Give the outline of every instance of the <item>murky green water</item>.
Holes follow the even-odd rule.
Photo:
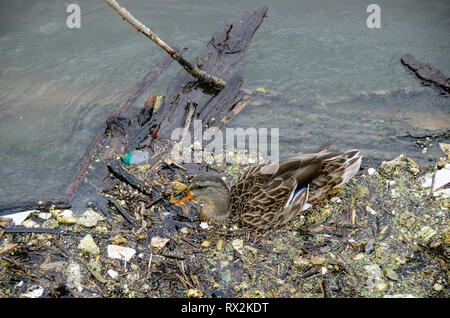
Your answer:
[[[323,96],[329,98],[354,95],[360,91],[389,90],[403,87],[420,88],[420,82],[406,71],[399,61],[401,54],[410,53],[450,75],[450,2],[409,0],[395,1],[377,1],[381,8],[381,29],[369,29],[366,25],[368,2],[359,0],[329,1],[306,0],[256,1],[158,0],[119,1],[168,43],[190,47],[186,55],[190,59],[202,52],[207,42],[217,28],[242,16],[243,12],[267,5],[270,13],[256,34],[249,49],[244,87],[252,89],[263,87],[284,97],[271,105],[247,108],[230,125],[236,127],[280,127],[281,156],[312,150],[329,139],[337,139],[334,149],[361,148],[367,157],[383,159],[402,152],[416,158],[429,156],[407,141],[393,137],[397,130],[408,124],[410,128],[437,130],[450,127],[449,99],[438,96],[421,95],[413,98],[392,97],[377,101],[357,101],[332,105],[309,105],[301,100],[306,96]],[[153,66],[163,54],[161,49],[128,26],[102,1],[75,1],[81,6],[81,29],[68,29],[66,25],[68,1],[41,1],[0,1],[0,204],[17,200],[36,199],[61,196],[83,157],[87,148],[104,120]],[[139,108],[149,93],[162,94],[179,67],[174,64],[134,106]],[[298,104],[288,104],[283,101],[295,99]]]

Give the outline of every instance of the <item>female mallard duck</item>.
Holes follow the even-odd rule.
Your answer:
[[[227,223],[236,224],[245,229],[265,229],[287,223],[300,213],[322,200],[336,187],[344,183],[356,174],[360,167],[361,161],[361,156],[358,150],[352,150],[345,152],[326,152],[331,143],[327,143],[314,153],[301,155],[271,163],[263,163],[253,166],[243,173],[228,186],[220,175],[208,173],[195,176],[187,189],[187,195],[183,199],[177,200],[171,199],[172,204],[195,198],[205,202],[199,215],[201,220],[218,225]]]

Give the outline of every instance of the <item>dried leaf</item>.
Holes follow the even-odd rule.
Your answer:
[[[166,238],[162,238],[157,236],[153,236],[151,240],[151,247],[158,248],[162,248],[168,243],[170,239]]]

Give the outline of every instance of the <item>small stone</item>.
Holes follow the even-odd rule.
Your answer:
[[[203,295],[200,290],[194,289],[189,289],[185,291],[187,298],[199,298],[203,296]]]
[[[76,219],[72,211],[72,210],[65,209],[67,210],[58,210],[50,209],[50,213],[54,216],[59,223],[63,223],[70,224],[76,223],[77,220]]]
[[[47,220],[43,222],[42,226],[43,228],[47,228],[54,229],[59,227],[59,224],[56,219],[47,219]]]
[[[90,234],[87,234],[80,242],[78,246],[78,250],[84,253],[86,253],[92,255],[97,255],[101,252]]]
[[[236,239],[232,241],[232,245],[235,250],[241,254],[243,253],[243,240],[241,239]]]
[[[370,254],[373,251],[374,247],[374,240],[372,239],[370,239],[367,244],[366,244],[364,253],[366,254]]]
[[[221,239],[220,238],[216,245],[216,249],[219,251],[222,249],[223,245],[223,240]]]
[[[93,262],[88,263],[88,268],[91,273],[96,279],[102,283],[106,283],[108,281],[101,275],[102,266],[99,262],[95,261],[91,261]]]
[[[394,281],[398,281],[399,277],[397,273],[394,270],[390,269],[386,269],[385,272],[385,276]]]
[[[313,265],[321,265],[325,263],[326,261],[325,257],[324,257],[321,255],[315,255],[310,258],[310,263]]]
[[[450,144],[443,143],[439,143],[439,145],[442,151],[446,154],[448,159],[450,159]]]
[[[134,249],[117,245],[108,245],[107,248],[107,253],[109,258],[119,259],[124,260],[127,262],[133,257],[136,252]]]
[[[32,220],[26,220],[22,222],[21,225],[26,228],[38,228],[39,226],[39,224]]]
[[[448,246],[450,245],[450,228],[449,230],[448,228],[444,230],[441,234],[441,238],[443,243]]]
[[[387,183],[388,187],[394,187],[392,186],[396,185],[396,181],[392,180],[386,180],[386,185]]]
[[[321,267],[321,274],[323,275],[327,274],[328,271],[326,267]]]
[[[377,212],[370,207],[368,206],[366,206],[366,212],[367,212],[373,215],[377,215]]]
[[[188,228],[187,227],[183,227],[180,231],[181,233],[186,234],[189,232]]]
[[[210,242],[206,240],[202,242],[201,245],[201,246],[206,248],[210,246]]]
[[[368,288],[372,289],[376,287],[379,284],[383,282],[383,280],[381,276],[382,275],[380,266],[377,264],[369,264],[371,265],[367,265],[364,267],[368,273],[368,276],[366,282]]]
[[[99,221],[104,220],[104,217],[91,209],[87,209],[76,221],[76,223],[83,226],[88,227],[94,227]]]
[[[153,247],[159,249],[164,248],[164,246],[168,243],[170,239],[166,238],[162,238],[157,236],[153,236],[151,240],[151,247]]]
[[[248,288],[249,287],[247,282],[244,281],[239,284],[239,288],[243,290]]]
[[[438,283],[436,283],[433,287],[434,290],[437,291],[442,291],[444,287],[440,284]]]
[[[322,209],[321,212],[321,216],[329,216],[331,214],[331,210],[328,208],[324,208],[326,209]]]
[[[430,240],[433,236],[437,234],[437,233],[434,229],[429,226],[424,226],[418,233],[418,235],[422,240],[426,242]]]
[[[72,288],[76,288],[79,292],[83,292],[83,287],[81,281],[82,278],[81,269],[80,265],[73,261],[72,260],[65,270],[66,280],[67,287]]]
[[[406,168],[406,160],[405,156],[402,154],[390,161],[382,161],[382,162],[379,167],[378,170],[380,174],[387,178],[392,178]]]
[[[339,204],[340,203],[343,201],[338,197],[332,197],[330,200],[330,202]]]
[[[52,215],[50,214],[52,213],[46,212],[42,212],[38,214],[38,217],[44,220],[46,220],[50,219]]]
[[[396,189],[391,189],[390,194],[391,198],[398,198],[399,196],[398,191],[397,193]]]
[[[376,173],[376,169],[372,167],[367,170],[368,175],[374,175]]]
[[[386,290],[387,288],[388,287],[386,283],[382,282],[382,283],[377,284],[377,288],[379,292],[382,292]]]
[[[355,193],[354,195],[356,199],[360,199],[367,195],[369,192],[368,188],[364,186],[360,185],[356,185],[354,188]]]
[[[410,212],[403,212],[399,217],[399,224],[409,228],[415,223],[415,215]]]
[[[209,226],[208,225],[206,222],[201,222],[200,224],[200,228],[204,229],[208,229]]]
[[[127,243],[128,242],[126,238],[124,238],[121,234],[117,234],[112,240],[112,244],[117,245],[123,245]]]
[[[359,253],[352,258],[354,260],[360,260],[364,258],[366,256],[362,253]]]
[[[410,171],[415,175],[419,173],[420,172],[420,168],[418,164],[412,159],[408,157],[406,157],[406,161],[409,163],[410,167]]]
[[[296,256],[293,261],[296,266],[300,269],[306,268],[310,266],[310,264],[308,260],[304,257],[300,256]]]

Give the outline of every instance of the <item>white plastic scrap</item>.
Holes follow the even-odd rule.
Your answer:
[[[133,257],[136,252],[137,251],[131,248],[114,245],[108,245],[107,247],[107,251],[108,257],[112,258],[125,260],[127,262]]]
[[[446,164],[442,169],[436,171],[436,174],[434,178],[433,192],[444,186],[449,183],[450,183],[450,164]],[[430,188],[433,181],[433,173],[426,175],[422,183],[422,188]]]
[[[25,211],[11,214],[7,215],[3,215],[2,218],[7,218],[12,219],[14,225],[16,226],[21,224],[30,214],[37,211],[38,210],[28,210],[30,211]]]
[[[116,279],[118,276],[118,272],[114,271],[116,270],[111,269],[110,268],[107,272],[110,277],[114,279]]]
[[[21,296],[28,298],[38,298],[38,297],[42,296],[43,292],[44,292],[44,288],[41,286],[39,286],[33,290],[23,294]]]

